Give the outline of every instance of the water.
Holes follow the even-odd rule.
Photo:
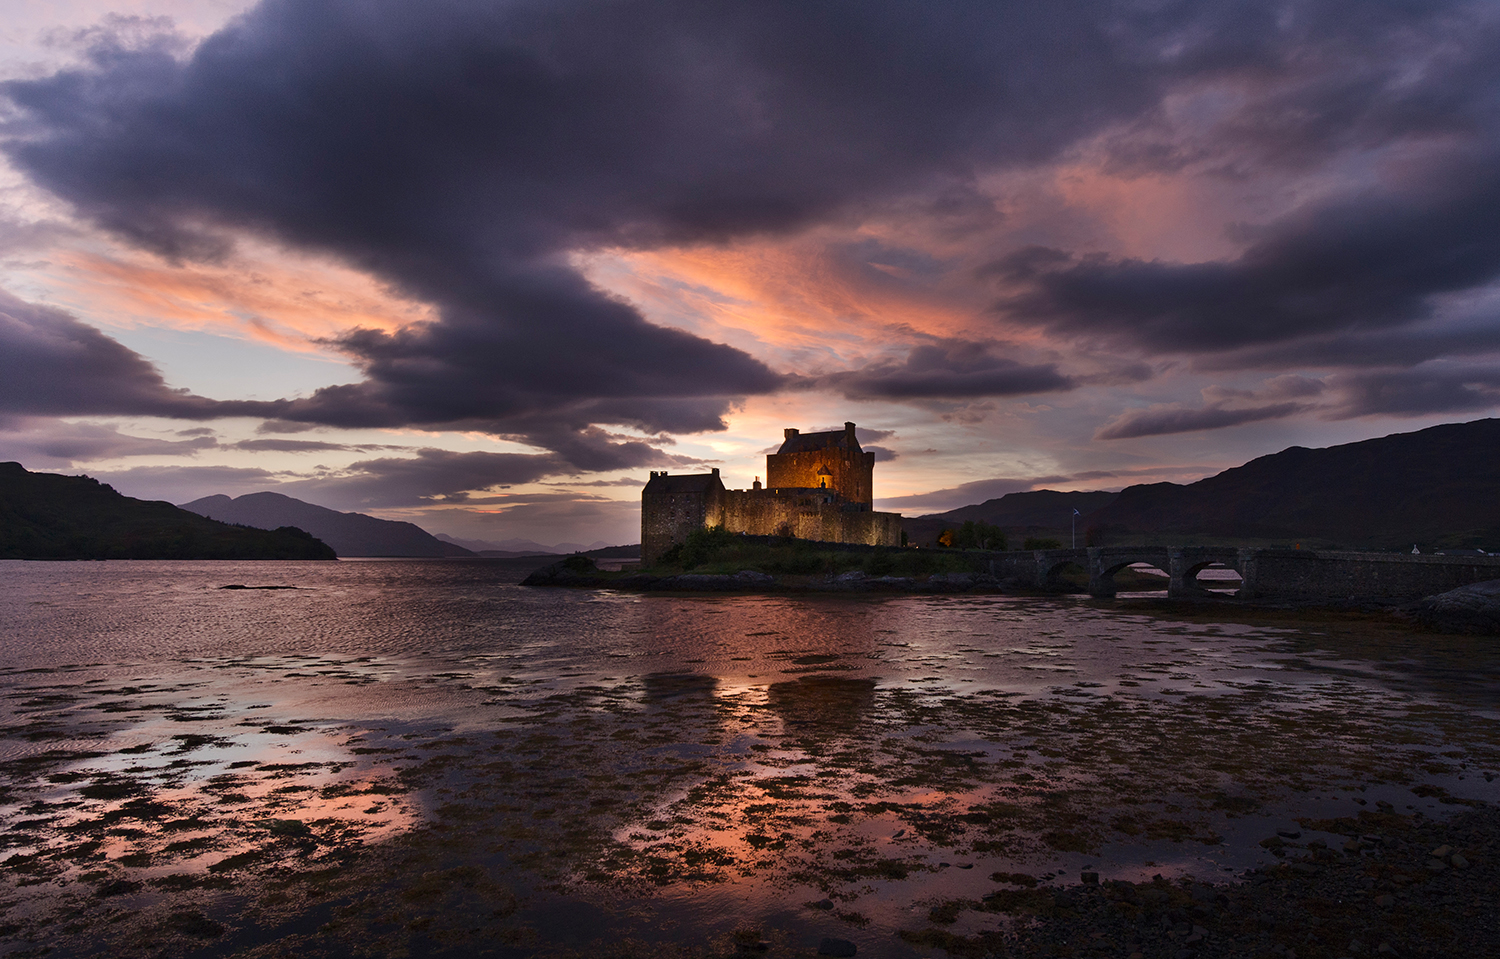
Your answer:
[[[970,597],[673,597],[521,588],[524,562],[384,562],[315,563],[0,563],[0,954],[50,945],[55,955],[266,952],[316,955],[589,952],[620,941],[732,949],[735,935],[793,949],[839,935],[874,957],[924,954],[898,935],[927,927],[932,904],[1031,881],[1068,883],[1086,868],[1120,879],[1189,875],[1224,880],[1270,855],[1256,843],[1293,819],[1309,823],[1385,808],[1433,816],[1500,798],[1500,657],[1487,641],[1415,636],[1381,620],[1202,611],[1168,615],[1138,599]],[[1004,917],[970,912],[948,930],[961,934]]]

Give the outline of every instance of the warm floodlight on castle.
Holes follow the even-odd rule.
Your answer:
[[[765,487],[757,480],[751,489],[726,490],[716,468],[705,474],[672,475],[653,471],[642,495],[642,563],[648,567],[674,545],[684,542],[691,531],[719,525],[734,533],[788,536],[812,541],[890,546],[901,545],[901,514],[872,511],[874,454],[861,450],[853,422],[845,422],[843,430],[807,433],[788,428],[780,450],[767,456]]]

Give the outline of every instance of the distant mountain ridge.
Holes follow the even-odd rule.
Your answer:
[[[355,512],[340,512],[273,492],[257,492],[233,498],[220,494],[204,497],[182,505],[182,509],[221,521],[265,529],[283,526],[295,526],[307,531],[329,545],[341,556],[436,558],[474,556],[474,552],[452,543],[443,542],[412,523],[385,520]]]
[[[1483,419],[1318,449],[1292,447],[1190,484],[1156,483],[1128,487],[1118,493],[1037,491],[1016,493],[980,504],[905,521],[912,542],[930,542],[940,530],[957,526],[967,519],[982,520],[1008,529],[1049,527],[1056,536],[1068,530],[1072,508],[1079,508],[1079,546],[1089,538],[1108,544],[1130,539],[1197,538],[1255,541],[1310,542],[1364,549],[1429,548],[1500,548],[1500,419]]]
[[[228,525],[160,501],[144,501],[125,496],[89,477],[29,472],[17,462],[0,463],[0,559],[216,559],[335,559],[334,550],[300,528],[282,528],[269,530]]]
[[[1005,529],[1012,549],[1020,547],[1023,537],[1030,535],[1055,536],[1065,531],[1071,532],[1073,510],[1077,509],[1082,517],[1110,504],[1119,494],[1114,492],[1037,490],[1013,493],[979,504],[962,507],[947,512],[903,519],[903,526],[909,542],[918,545],[932,545],[943,530],[954,528],[969,520],[991,524]],[[1080,518],[1077,527],[1081,546],[1086,526]]]
[[[1274,539],[1319,539],[1346,546],[1383,549],[1422,544],[1428,546],[1500,548],[1500,419],[1483,419],[1319,449],[1292,447],[1187,485],[1164,483],[1128,487],[1106,506],[1086,518],[1107,537],[1130,533],[1191,534],[1215,537]]]
[[[511,558],[529,556],[581,553],[592,556],[616,555],[613,551],[625,550],[629,556],[632,549],[638,552],[638,546],[619,547],[611,546],[603,541],[596,541],[588,545],[566,542],[548,546],[529,539],[513,538],[500,541],[492,541],[476,539],[463,539],[440,533],[435,536],[443,542],[457,545],[473,551],[479,556],[489,558]]]

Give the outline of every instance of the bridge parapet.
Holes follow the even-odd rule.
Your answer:
[[[1144,562],[1169,574],[1168,596],[1176,597],[1206,595],[1195,579],[1200,570],[1215,563],[1236,571],[1243,581],[1237,595],[1243,598],[1312,600],[1397,600],[1416,599],[1476,582],[1500,579],[1500,556],[1455,556],[1203,546],[1179,547],[1122,546],[988,553],[990,572],[998,578],[1034,590],[1060,589],[1057,572],[1070,563],[1088,572],[1088,593],[1102,597],[1116,594],[1112,577],[1123,567]]]

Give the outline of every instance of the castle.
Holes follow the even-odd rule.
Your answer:
[[[765,487],[757,478],[750,490],[726,490],[716,467],[707,474],[672,475],[653,471],[642,493],[642,564],[650,567],[672,546],[683,542],[691,531],[716,525],[736,533],[789,536],[812,541],[897,546],[901,544],[901,515],[872,511],[874,454],[862,450],[855,435],[855,423],[845,422],[843,430],[802,434],[796,429],[786,429],[784,442],[776,453],[768,454]]]

